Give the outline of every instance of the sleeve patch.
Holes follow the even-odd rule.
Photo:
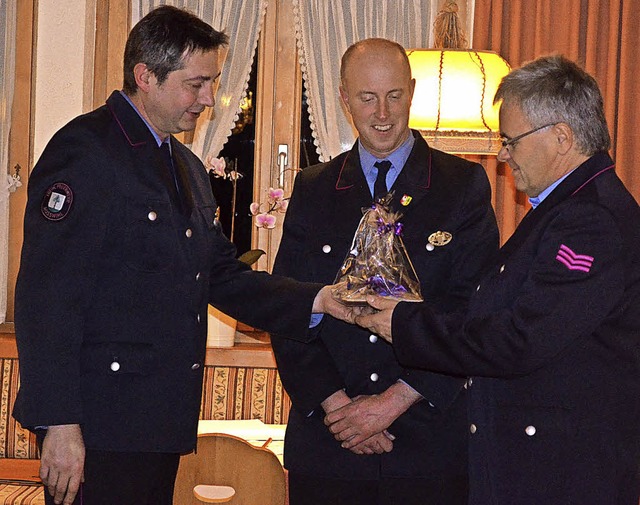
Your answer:
[[[60,182],[56,182],[46,190],[41,207],[41,212],[46,219],[52,221],[58,221],[64,219],[69,213],[73,200],[73,193],[71,189],[66,183]]]

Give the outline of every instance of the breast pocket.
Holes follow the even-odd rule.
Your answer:
[[[169,202],[155,200],[127,203],[125,237],[125,262],[130,268],[144,272],[162,272],[171,268],[175,263],[175,257],[177,249],[176,235],[173,220],[173,210]]]

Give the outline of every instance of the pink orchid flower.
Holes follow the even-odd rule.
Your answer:
[[[226,178],[226,174],[225,170],[226,166],[226,162],[224,158],[219,158],[209,155],[205,161],[205,165],[207,169],[213,172],[215,177]]]
[[[275,228],[276,217],[271,214],[267,213],[262,213],[255,216],[255,223],[256,227],[260,228],[271,229]]]
[[[260,203],[256,202],[252,202],[250,205],[250,211],[251,215],[255,216],[259,214],[260,210]]]
[[[284,199],[284,190],[281,188],[269,188],[268,193],[267,199],[270,204],[272,205]]]

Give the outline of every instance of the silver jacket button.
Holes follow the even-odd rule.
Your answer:
[[[430,252],[434,250],[435,248],[435,246],[433,244],[429,243],[426,246],[426,250]]]
[[[148,214],[148,219],[151,221],[155,221],[157,218],[157,213],[154,211],[150,211]]]
[[[185,231],[185,234],[187,238],[191,238],[193,233],[191,229],[190,228]]]
[[[475,434],[477,431],[477,426],[475,424],[471,424],[469,428],[469,430],[471,434]]]
[[[120,366],[119,362],[115,361],[113,361],[110,365],[110,367],[111,371],[115,372],[119,371],[120,367]]]
[[[369,341],[372,343],[376,343],[378,340],[378,336],[374,334],[371,334],[369,337]]]
[[[531,425],[525,428],[525,432],[528,436],[532,436],[535,435],[536,431],[537,431],[535,427]]]
[[[191,367],[192,370],[196,370],[200,368],[200,364],[198,363],[194,363]]]
[[[330,245],[328,244],[327,244],[322,247],[322,251],[326,254],[330,253],[332,249]]]
[[[372,373],[370,376],[370,380],[374,382],[377,382],[379,378],[378,374],[376,373]]]

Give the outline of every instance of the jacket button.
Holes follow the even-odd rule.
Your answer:
[[[505,265],[504,264],[502,265],[501,266],[499,270],[500,273],[503,273],[505,269]]]
[[[469,428],[469,430],[471,434],[475,434],[477,431],[477,426],[475,424],[471,424]]]
[[[376,334],[371,334],[369,337],[369,341],[372,343],[376,343],[378,340],[378,336],[374,335]]]
[[[115,372],[119,371],[120,367],[120,366],[119,362],[115,361],[113,361],[110,365],[110,367],[111,371]]]
[[[198,272],[195,277],[195,279],[197,282],[200,278],[200,274],[201,276],[200,272]]]
[[[151,221],[155,221],[157,218],[157,213],[154,211],[150,211],[148,214],[148,219]]]
[[[479,291],[480,290],[480,286],[479,284],[476,288],[476,291]]]
[[[322,247],[322,251],[326,254],[330,253],[332,249],[330,245],[328,244],[327,244]]]
[[[200,368],[200,363],[194,363],[191,367],[192,370],[196,370]]]
[[[525,428],[525,432],[528,436],[532,436],[535,435],[536,431],[537,431],[535,427],[531,425]]]
[[[433,244],[429,243],[426,246],[426,250],[430,252],[434,250],[435,248],[435,246]]]
[[[197,318],[197,323],[200,323],[201,319],[201,318],[200,314],[197,314],[196,320]]]
[[[378,374],[376,373],[372,373],[370,376],[370,380],[373,382],[377,382],[379,378]]]
[[[191,238],[192,236],[192,231],[189,227],[185,232],[185,234],[187,238]]]

